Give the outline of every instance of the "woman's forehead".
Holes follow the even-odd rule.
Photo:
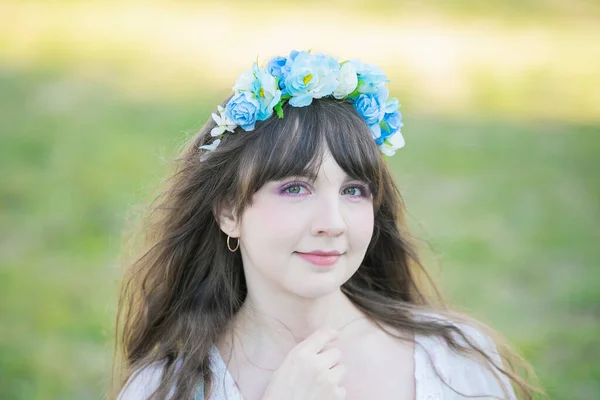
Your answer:
[[[354,179],[348,175],[347,172],[342,169],[333,156],[330,151],[326,148],[323,153],[321,159],[318,164],[319,167],[313,180],[318,183],[333,183],[344,182]]]
[[[320,185],[333,185],[344,184],[351,181],[358,180],[351,176],[338,165],[333,158],[331,158],[322,162],[320,167],[315,175],[309,171],[303,174],[291,175],[279,180],[292,179],[297,179],[306,180],[313,184]]]

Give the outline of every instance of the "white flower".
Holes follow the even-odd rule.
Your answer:
[[[216,139],[214,142],[208,145],[203,145],[198,148],[203,149],[210,152],[210,151],[214,151],[220,143],[220,139]]]
[[[349,62],[345,62],[341,67],[339,71],[338,80],[338,84],[333,93],[333,96],[337,99],[341,99],[347,96],[355,90],[358,84],[358,80],[356,70],[354,66]]]
[[[211,130],[211,135],[213,137],[222,135],[226,131],[233,132],[237,126],[237,124],[226,116],[224,108],[222,106],[218,106],[217,109],[220,115],[212,113],[212,117],[215,122],[217,126]]]
[[[200,156],[200,161],[202,162],[207,158],[209,153],[213,151],[217,148],[221,141],[220,139],[216,139],[212,144],[199,146],[199,150],[200,149],[206,150],[206,153]]]
[[[239,75],[233,88],[233,89],[236,94],[243,91],[252,91],[254,82],[256,78],[253,71],[249,70],[250,71],[245,71]]]
[[[399,131],[394,134],[390,136],[385,139],[383,144],[379,146],[381,152],[386,155],[391,156],[395,155],[395,151],[403,147],[404,147],[405,143],[404,139],[400,131]]]

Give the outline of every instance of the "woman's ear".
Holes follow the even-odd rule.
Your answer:
[[[220,229],[226,234],[234,238],[240,238],[240,231],[239,222],[234,212],[228,207],[223,207],[219,212],[217,219]]]

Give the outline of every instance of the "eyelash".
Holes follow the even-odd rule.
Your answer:
[[[287,196],[302,196],[299,194],[293,194],[285,191],[291,188],[296,187],[302,187],[308,189],[307,185],[302,182],[291,182],[282,187],[280,191],[282,195]],[[344,188],[344,190],[354,188],[358,188],[362,194],[358,195],[349,195],[350,197],[355,198],[365,198],[369,196],[369,191],[366,186],[355,184]]]

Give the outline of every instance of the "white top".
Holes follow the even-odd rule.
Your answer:
[[[488,368],[478,361],[459,354],[454,351],[440,338],[419,336],[415,338],[414,364],[415,378],[416,400],[444,400],[467,399],[464,395],[469,396],[478,396],[477,399],[495,399],[516,400],[516,396],[506,377],[498,372],[509,392],[508,398],[504,393],[495,376]],[[216,347],[210,353],[212,370],[215,381],[215,387],[211,399],[204,399],[203,390],[201,386],[194,400],[244,400]],[[133,376],[119,396],[117,400],[145,400],[155,391],[159,384],[162,372],[161,365],[147,368]],[[491,339],[472,326],[456,323],[466,336],[477,344],[497,363],[501,365],[500,357]],[[436,375],[435,369],[443,379],[447,385]]]

